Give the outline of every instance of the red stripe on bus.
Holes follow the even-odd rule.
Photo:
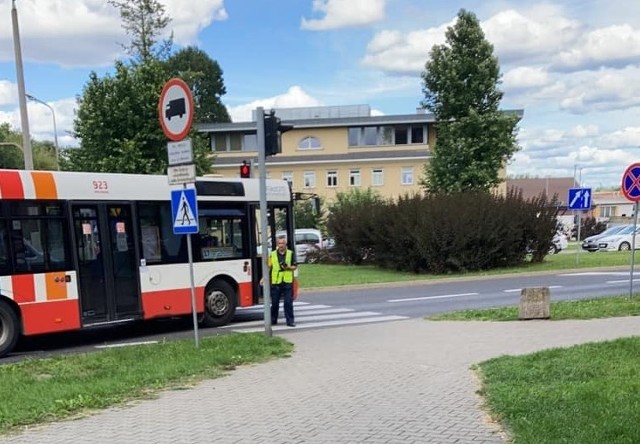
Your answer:
[[[2,199],[24,199],[24,190],[21,178],[19,172],[15,171],[2,171],[0,174],[0,191]]]
[[[49,199],[54,200],[58,198],[57,188],[52,172],[33,172],[31,173],[34,184],[36,196],[37,199]]]
[[[190,288],[179,289],[148,292],[142,293],[142,303],[144,319],[149,319],[174,315],[183,315],[191,313],[191,292]],[[196,287],[195,291],[196,295],[196,300],[197,312],[201,313],[204,308],[204,287]]]
[[[22,318],[23,331],[25,335],[39,334],[56,332],[79,329],[81,327],[79,311],[78,300],[64,300],[52,302],[41,303],[25,304],[20,306]]]
[[[246,307],[254,305],[252,283],[250,282],[242,282],[238,284],[238,306],[242,307]]]
[[[35,302],[36,298],[35,289],[35,282],[33,274],[23,274],[21,275],[12,275],[11,278],[12,282],[13,298],[15,302],[22,303]]]

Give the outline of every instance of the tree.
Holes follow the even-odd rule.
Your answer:
[[[231,120],[226,108],[221,102],[221,98],[226,92],[222,75],[222,70],[217,62],[209,57],[204,51],[194,47],[187,47],[170,56],[166,62],[168,74],[172,77],[180,77],[190,86],[194,101],[194,121],[201,123],[230,122]]]
[[[22,137],[20,132],[12,129],[7,122],[0,124],[0,156],[0,168],[13,169],[24,169],[24,156],[22,150]],[[56,153],[55,146],[52,142],[46,141],[39,141],[33,140],[32,145],[34,165],[34,169],[39,170],[55,170],[59,167],[56,158]]]
[[[109,4],[119,9],[122,22],[122,26],[131,38],[131,43],[121,45],[128,54],[141,63],[154,59],[164,58],[170,52],[172,44],[172,36],[158,45],[159,38],[171,20],[165,13],[165,6],[156,0],[108,0]]]
[[[487,41],[475,15],[462,9],[455,24],[446,31],[446,44],[433,46],[422,74],[424,99],[421,105],[433,112],[437,122],[437,136],[432,159],[425,167],[425,177],[420,181],[427,191],[448,193],[466,190],[489,190],[502,182],[500,171],[517,150],[516,135],[519,116],[514,113],[505,113],[498,110],[503,94],[497,87],[500,82],[500,72],[497,58],[493,54],[493,46]]]

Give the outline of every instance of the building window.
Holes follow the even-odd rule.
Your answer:
[[[615,207],[613,206],[602,206],[600,212],[601,213],[600,216],[603,217],[614,217],[615,215]]]
[[[337,187],[338,185],[338,172],[334,170],[330,170],[332,171],[327,171],[327,187]]]
[[[379,168],[380,169],[373,169],[372,172],[371,182],[372,186],[383,186],[384,182],[383,177],[383,169]]]
[[[413,185],[413,167],[402,167],[401,172],[401,184],[404,185]]]
[[[385,146],[394,145],[423,144],[427,143],[427,125],[421,124],[415,125],[390,125],[384,126],[350,127],[348,130],[348,142],[350,147],[367,146]]]
[[[284,171],[282,174],[282,179],[288,181],[290,185],[291,188],[293,188],[293,172],[291,171]]]
[[[242,133],[216,133],[211,136],[211,149],[216,152],[243,151],[257,151],[257,135],[249,133],[248,134]]]
[[[321,149],[321,144],[319,139],[315,137],[308,136],[300,140],[298,144],[298,149],[304,150],[313,149]]]
[[[359,187],[361,184],[361,177],[360,170],[356,169],[351,169],[349,175],[349,184],[350,186]]]
[[[316,186],[316,179],[315,172],[313,171],[305,171],[303,177],[304,184],[304,188],[315,188]]]

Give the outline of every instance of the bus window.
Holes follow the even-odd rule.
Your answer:
[[[196,250],[200,254],[196,256],[196,260],[207,261],[240,258],[245,256],[243,245],[243,227],[246,223],[245,210],[226,208],[212,208],[201,202],[199,210],[199,234],[196,239]]]
[[[144,258],[147,264],[170,263],[186,263],[188,260],[186,240],[186,236],[182,235],[177,235],[173,233],[173,223],[170,203],[143,203],[139,205],[139,216],[141,232],[142,252]]]

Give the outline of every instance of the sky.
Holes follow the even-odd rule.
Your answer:
[[[640,0],[472,0],[466,1],[430,0],[161,0],[171,21],[168,29],[174,33],[175,50],[190,45],[199,47],[220,64],[227,92],[222,98],[234,121],[248,121],[256,107],[273,108],[367,104],[379,115],[414,114],[424,96],[421,74],[433,45],[445,43],[445,32],[462,8],[476,14],[488,41],[492,43],[501,68],[502,109],[524,109],[524,116],[519,125],[518,142],[521,148],[507,166],[508,176],[549,177],[577,177],[585,187],[619,187],[626,167],[640,160]],[[79,142],[71,137],[76,102],[93,71],[102,76],[112,73],[115,59],[127,59],[120,45],[128,41],[117,11],[104,0],[16,0],[26,92],[54,108],[59,146],[78,146]],[[11,0],[0,0],[0,120],[20,129],[15,57],[11,18]],[[30,132],[36,140],[54,140],[53,115],[48,107],[30,100],[28,107]]]

